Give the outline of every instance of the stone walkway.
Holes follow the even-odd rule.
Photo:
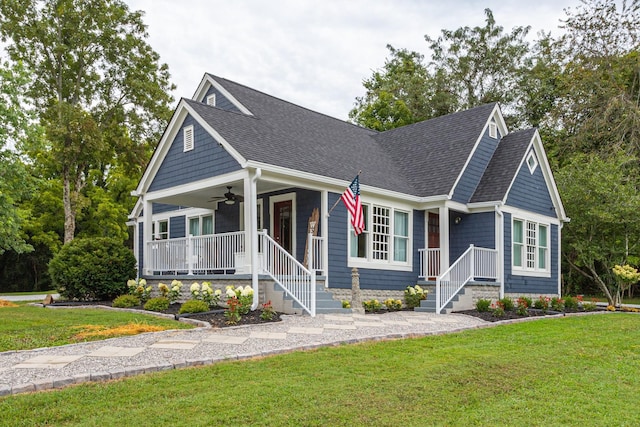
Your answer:
[[[376,340],[405,338],[447,333],[489,325],[476,317],[452,314],[443,315],[403,311],[394,313],[360,315],[352,314],[326,314],[313,317],[298,315],[284,315],[282,322],[214,329],[205,326],[190,330],[175,330],[142,334],[130,337],[114,338],[101,341],[22,351],[12,351],[0,353],[0,396],[58,388],[85,382],[117,379],[157,371],[212,364],[220,361],[243,359],[342,344]]]

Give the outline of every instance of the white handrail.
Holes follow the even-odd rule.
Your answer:
[[[443,274],[436,279],[436,313],[441,313],[442,310],[467,283],[474,278],[491,279],[497,279],[497,249],[477,248],[471,245]]]
[[[313,317],[316,315],[316,277],[315,272],[306,268],[267,234],[266,230],[259,232],[259,237],[262,242],[263,258],[262,271],[267,274],[295,301],[307,312]]]
[[[423,248],[418,250],[419,254],[420,264],[419,278],[426,279],[430,277],[435,277],[439,276],[440,266],[440,248]]]
[[[307,255],[308,265],[308,269],[311,271],[319,271],[322,275],[324,272],[324,263],[322,251],[322,246],[324,238],[319,236],[314,236],[309,232],[308,239]]]

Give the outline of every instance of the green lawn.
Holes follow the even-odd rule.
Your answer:
[[[205,367],[163,372],[106,383],[85,384],[61,390],[0,398],[0,426],[39,425],[74,426],[101,425],[208,426],[215,425],[340,426],[365,425],[398,426],[442,425],[451,426],[521,425],[532,426],[608,426],[637,425],[638,379],[640,375],[640,314],[610,313],[589,316],[546,319],[431,337],[340,346],[246,361],[227,362]]]
[[[157,326],[166,329],[177,329],[192,328],[193,326],[180,322],[151,315],[100,309],[66,309],[62,308],[50,309],[39,306],[29,306],[22,303],[17,307],[0,307],[0,351],[32,349],[36,348],[62,345],[70,343],[103,339],[102,337],[74,338],[77,334],[87,329],[87,325],[112,329],[118,327],[126,326],[129,331],[136,329],[141,330],[149,326]],[[115,336],[127,334],[115,332]]]

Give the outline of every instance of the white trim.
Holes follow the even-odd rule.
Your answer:
[[[257,199],[256,204],[257,208],[260,213],[260,220],[257,226],[257,231],[263,230],[264,218],[264,212],[263,207],[264,201],[262,197]],[[246,231],[245,226],[244,211],[245,205],[244,201],[239,203],[240,220],[239,225],[241,231]]]
[[[560,225],[561,221],[555,217],[551,216],[547,216],[524,210],[510,206],[506,205],[501,208],[504,213],[508,213],[512,215],[512,216],[523,217],[528,220],[530,220],[541,223],[546,223],[556,225]]]
[[[215,107],[216,105],[216,93],[212,93],[206,97],[206,103],[208,106],[212,106]]]
[[[349,268],[386,269],[405,271],[411,271],[413,263],[413,247],[414,243],[413,228],[413,209],[396,204],[389,204],[388,201],[379,201],[374,198],[362,203],[363,207],[367,205],[367,210],[365,222],[368,228],[364,232],[367,238],[366,258],[354,257],[351,256],[351,243],[355,236],[352,228],[350,214],[347,215],[347,264]],[[373,259],[373,252],[373,211],[373,206],[389,210],[389,226],[387,256],[388,260]],[[400,212],[407,214],[408,227],[407,246],[407,261],[394,261],[394,243],[395,213]]]
[[[178,195],[195,191],[211,187],[221,186],[230,182],[245,179],[248,175],[247,170],[239,170],[230,173],[184,184],[164,189],[146,193],[145,197],[149,200],[155,201]]]
[[[290,193],[282,194],[269,197],[269,220],[270,226],[269,230],[269,234],[273,239],[274,225],[274,204],[280,202],[291,200],[292,202],[291,225],[292,229],[291,244],[291,254],[295,257],[296,255],[297,241],[296,237],[297,233],[297,221],[296,214],[297,210],[296,205],[296,195],[295,191]]]
[[[489,136],[494,139],[497,139],[498,137],[497,124],[493,121],[491,121],[488,126],[489,132]]]
[[[541,222],[525,217],[515,216],[511,215],[511,240],[510,244],[511,254],[511,271],[513,276],[523,276],[542,277],[551,278],[551,250],[552,246],[551,231],[551,224],[547,222]],[[514,265],[514,221],[518,221],[522,223],[522,234],[523,241],[521,242],[522,248],[521,260],[522,266],[518,266]],[[526,249],[528,245],[527,238],[528,224],[535,224],[535,242],[534,249],[535,259],[533,268],[527,267],[527,253]],[[540,227],[541,225],[547,228],[547,237],[545,256],[545,269],[539,269],[539,263],[540,235]]]

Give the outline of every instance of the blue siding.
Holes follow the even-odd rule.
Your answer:
[[[185,215],[179,215],[181,216],[176,216],[169,218],[169,238],[174,239],[186,237],[186,231],[185,227],[186,219]]]
[[[361,289],[382,290],[404,290],[406,286],[415,284],[417,279],[419,267],[418,249],[425,247],[424,237],[425,233],[425,217],[423,211],[413,211],[413,271],[395,271],[375,269],[358,268]],[[329,243],[329,257],[328,261],[329,279],[329,286],[333,288],[351,289],[351,269],[347,265],[348,253],[347,226],[348,216],[345,206],[341,204],[334,209],[329,218],[329,231],[328,235]],[[329,193],[329,207],[339,199],[339,194]]]
[[[308,221],[314,208],[321,209],[321,197],[320,192],[301,189],[296,189],[296,217],[297,221],[296,238],[297,243],[296,250],[296,259],[300,260],[304,260],[304,256],[306,248],[308,224]],[[321,235],[321,231],[319,227],[318,231],[318,235]]]
[[[173,205],[167,204],[156,203],[152,203],[152,210],[153,214],[165,213],[166,212],[176,211],[180,209],[180,206]],[[142,216],[143,212],[142,211],[140,216]]]
[[[451,263],[458,259],[469,247],[472,244],[479,247],[495,249],[495,212],[488,212],[472,214],[463,214],[451,211],[449,220],[450,224],[449,246],[450,244],[450,254],[449,258]],[[461,217],[460,224],[455,224],[455,217]]]
[[[214,87],[210,86],[206,94],[202,100],[203,103],[205,103],[208,96],[215,94],[216,96],[216,103],[215,107],[225,110],[240,113],[241,111]]]
[[[238,170],[242,169],[232,156],[222,148],[212,136],[190,116],[187,116],[182,124],[150,186],[149,191],[156,191]],[[182,127],[194,125],[194,150],[184,152]]]
[[[506,203],[508,205],[543,215],[557,218],[557,214],[554,209],[549,190],[544,179],[540,164],[536,169],[532,175],[527,165],[523,163],[509,192]]]
[[[525,276],[513,274],[512,267],[512,245],[511,214],[504,213],[504,255],[505,283],[504,288],[506,293],[525,294],[523,293],[546,294],[556,294],[558,291],[558,280],[559,276],[558,265],[558,225],[550,225],[550,238],[550,250],[551,278]]]
[[[477,187],[496,149],[499,140],[490,137],[487,129],[480,142],[456,187],[453,194],[452,200],[462,203],[468,203],[470,199]]]

